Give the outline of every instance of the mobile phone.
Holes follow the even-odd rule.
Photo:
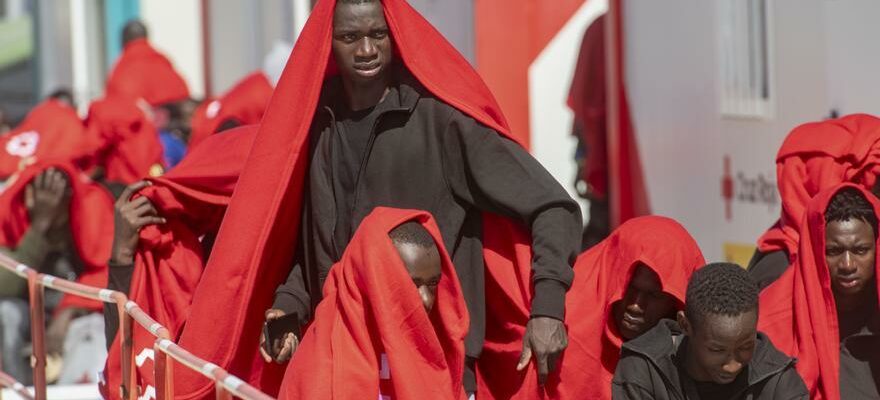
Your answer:
[[[275,319],[264,322],[263,332],[266,339],[264,347],[267,353],[274,357],[275,355],[272,350],[272,343],[283,338],[288,333],[294,333],[299,339],[301,336],[299,318],[297,313],[291,313]]]

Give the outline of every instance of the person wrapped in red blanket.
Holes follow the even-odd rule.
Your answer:
[[[762,293],[760,303],[759,329],[765,332],[781,351],[798,358],[797,369],[810,391],[810,399],[879,399],[876,369],[880,362],[880,306],[877,295],[877,217],[880,213],[880,201],[859,185],[847,183],[819,193],[807,206],[799,234],[800,240],[799,253],[794,265]]]
[[[529,253],[523,251],[528,239],[521,235],[517,243],[487,242],[487,273],[496,287],[487,288],[487,300],[494,311],[487,323],[487,343],[478,365],[479,399],[610,399],[612,379],[623,342],[635,338],[653,327],[661,318],[674,316],[675,312],[683,309],[685,293],[690,275],[705,262],[695,241],[681,225],[669,218],[649,216],[631,219],[617,229],[606,239],[579,256],[575,264],[575,279],[566,301],[570,345],[560,361],[558,371],[551,374],[543,387],[537,386],[535,367],[530,367],[519,373],[514,365],[522,348],[521,333],[528,318],[529,293],[528,278],[516,264],[528,260]]]
[[[280,399],[439,399],[465,399],[462,381],[464,362],[464,338],[468,328],[467,311],[452,261],[444,248],[439,229],[430,214],[420,211],[376,208],[361,224],[341,259],[331,271],[324,288],[324,298],[317,308],[315,317],[287,370],[280,391]]]
[[[259,123],[268,104],[274,88],[264,72],[255,72],[245,77],[220,97],[215,99],[208,99],[198,106],[193,113],[191,124],[191,133],[188,144],[189,151],[209,136],[236,126],[255,124]]]
[[[876,183],[876,176],[880,169],[880,119],[866,114],[856,114],[830,120],[803,124],[792,130],[783,143],[777,155],[777,184],[782,202],[782,216],[758,241],[758,247],[748,267],[750,273],[762,289],[768,286],[786,271],[796,258],[802,221],[808,202],[818,193],[844,182],[853,182],[871,191]]]

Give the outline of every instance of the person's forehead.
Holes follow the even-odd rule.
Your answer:
[[[337,4],[334,15],[334,29],[356,29],[365,27],[374,28],[387,26],[385,19],[383,5],[378,1],[357,4],[343,3]]]
[[[757,314],[754,310],[735,316],[731,316],[716,314],[708,314],[703,318],[700,331],[704,332],[704,339],[720,343],[737,343],[754,337],[756,333],[757,318]]]

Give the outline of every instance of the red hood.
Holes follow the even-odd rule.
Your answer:
[[[316,310],[316,316],[288,368],[280,392],[280,399],[374,399],[386,394],[397,400],[414,399],[465,399],[462,378],[464,363],[464,338],[468,329],[467,310],[453,265],[444,247],[439,229],[430,214],[426,212],[385,208],[376,208],[361,224],[339,262],[332,268],[323,290],[324,298]],[[441,254],[442,272],[435,305],[430,313],[425,312],[419,295],[396,249],[388,235],[396,226],[409,221],[418,221],[433,237]]]
[[[839,387],[839,369],[840,347],[837,312],[831,285],[831,280],[825,256],[825,212],[833,196],[845,187],[857,188],[872,205],[875,214],[880,215],[880,203],[875,196],[858,185],[847,183],[821,192],[808,204],[800,232],[799,254],[795,263],[781,278],[765,289],[760,298],[759,330],[765,332],[780,350],[798,359],[797,369],[810,391],[811,398],[817,399],[836,400],[840,398]]]
[[[91,137],[95,137],[100,144],[100,149],[96,157],[96,163],[105,168],[105,176],[107,181],[129,184],[146,177],[161,172],[163,151],[158,132],[149,118],[135,101],[124,97],[114,96],[94,101],[90,106],[86,123]]]
[[[575,278],[566,300],[566,323],[568,327],[569,345],[560,363],[558,372],[551,375],[543,390],[537,386],[536,372],[532,363],[524,374],[516,372],[515,368],[522,346],[521,338],[528,318],[531,295],[528,276],[510,277],[501,260],[490,262],[495,256],[487,255],[487,273],[494,276],[493,280],[502,283],[506,296],[490,296],[487,288],[487,303],[497,311],[488,317],[486,347],[479,363],[487,368],[479,368],[480,399],[535,398],[572,399],[590,398],[611,399],[610,385],[619,356],[622,340],[611,317],[611,305],[622,299],[636,265],[643,262],[658,274],[664,291],[676,298],[678,310],[683,308],[687,283],[693,271],[706,263],[696,242],[680,224],[666,217],[649,216],[634,218],[624,223],[602,242],[579,256],[575,265]],[[529,242],[527,237],[521,236],[518,244],[506,247],[489,241],[486,246],[504,259],[517,259],[524,264],[532,255],[522,250]]]
[[[249,75],[240,81],[228,91],[217,99],[207,99],[197,108],[193,114],[191,125],[192,129],[189,145],[190,152],[199,143],[209,136],[215,133],[222,123],[230,119],[235,119],[242,125],[258,124],[261,120],[272,95],[274,89],[264,73],[256,72]]]
[[[131,42],[126,45],[119,59],[110,74],[106,86],[106,95],[111,96],[123,96],[134,100],[143,99],[153,106],[187,99],[190,95],[186,83],[174,68],[170,60],[152,47],[146,39],[139,39]]]
[[[67,162],[44,161],[28,167],[10,178],[9,184],[0,194],[0,247],[16,247],[30,225],[29,217],[24,201],[24,192],[27,185],[39,174],[49,168],[54,168],[65,173],[70,180],[72,192],[70,206],[70,226],[75,249],[84,265],[84,270],[77,278],[77,282],[97,287],[106,287],[107,283],[106,265],[109,258],[113,239],[113,199],[109,192],[99,185],[93,182],[89,178]],[[59,307],[80,307],[99,312],[104,308],[100,302],[85,299],[75,296],[65,295]],[[41,266],[31,266],[37,269]]]

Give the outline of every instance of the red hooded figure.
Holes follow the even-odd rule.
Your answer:
[[[47,160],[68,160],[85,167],[91,160],[99,145],[97,138],[88,135],[75,109],[58,100],[48,99],[34,108],[20,125],[0,138],[0,179],[4,179],[31,163]]]
[[[68,162],[54,162],[50,160],[30,166],[11,177],[7,186],[0,193],[0,247],[16,247],[30,225],[29,217],[24,197],[26,186],[38,175],[51,167],[62,172],[67,176],[71,191],[69,214],[69,223],[74,249],[82,262],[83,270],[79,273],[76,282],[100,288],[107,287],[107,265],[113,239],[113,198],[107,190],[92,181]],[[71,295],[65,295],[56,310],[61,310],[69,307],[84,308],[99,313],[103,308],[103,303]]]
[[[832,279],[827,260],[826,245],[826,211],[835,195],[848,188],[855,189],[865,198],[872,208],[875,215],[880,215],[880,203],[875,196],[858,185],[847,183],[820,192],[807,204],[799,235],[800,239],[799,252],[794,264],[774,283],[763,291],[760,299],[759,330],[765,332],[780,350],[798,359],[796,367],[810,392],[810,399],[838,400],[843,397],[840,392],[840,366],[842,342],[839,332],[838,309],[832,286]],[[876,258],[873,267],[876,272],[880,257]],[[874,300],[874,314],[880,305]],[[876,285],[876,274],[875,281],[867,284]],[[873,239],[877,240],[876,232]]]
[[[675,310],[682,310],[688,281],[693,271],[705,264],[701,251],[693,238],[679,223],[664,217],[648,216],[631,219],[617,229],[606,239],[580,256],[575,265],[575,279],[566,301],[566,324],[569,329],[569,347],[563,355],[557,371],[551,374],[543,389],[537,385],[534,365],[523,372],[516,372],[515,366],[522,347],[522,330],[529,316],[530,295],[527,275],[514,276],[508,271],[524,269],[504,264],[504,260],[528,261],[529,254],[522,250],[528,246],[527,238],[520,236],[519,243],[486,243],[491,252],[487,254],[487,273],[493,275],[492,282],[501,286],[494,289],[505,294],[489,297],[490,307],[496,311],[487,322],[487,345],[478,363],[479,391],[477,397],[481,399],[611,399],[611,382],[619,357],[623,339],[613,316],[613,305],[622,301],[637,267],[646,266],[657,275],[663,292],[674,298]]]
[[[136,100],[141,98],[152,106],[189,99],[189,91],[185,82],[174,68],[170,60],[151,46],[145,37],[128,42],[125,46],[121,55],[109,76],[106,86],[106,95],[111,96],[119,96],[126,97]]]
[[[869,190],[875,185],[876,175],[880,170],[880,119],[866,114],[855,114],[836,119],[800,125],[787,136],[777,155],[777,184],[782,202],[782,217],[758,240],[758,250],[764,253],[783,251],[787,254],[789,263],[793,264],[797,254],[802,221],[807,205],[816,194],[844,182],[853,182]]]
[[[90,106],[86,123],[91,136],[98,138],[100,146],[95,163],[105,169],[105,177],[107,181],[129,184],[149,176],[159,176],[163,171],[163,151],[158,132],[148,116],[138,105],[136,101],[124,97],[114,96],[94,101]]]
[[[210,99],[205,101],[194,111],[191,126],[192,131],[189,142],[190,151],[199,143],[209,136],[217,132],[218,128],[228,121],[233,121],[238,125],[245,125],[258,124],[262,118],[273,92],[273,86],[263,72],[254,72],[240,81],[228,91],[217,99]]]
[[[430,214],[424,212],[384,208],[376,208],[361,224],[339,263],[332,269],[324,287],[324,299],[317,308],[315,318],[287,369],[280,393],[280,399],[380,399],[380,394],[391,399],[464,399],[462,376],[464,364],[464,338],[468,328],[467,311],[452,262],[444,248],[439,229]],[[432,235],[441,256],[441,274],[434,307],[427,313],[410,276],[389,235],[394,228],[408,221],[417,221]]]

